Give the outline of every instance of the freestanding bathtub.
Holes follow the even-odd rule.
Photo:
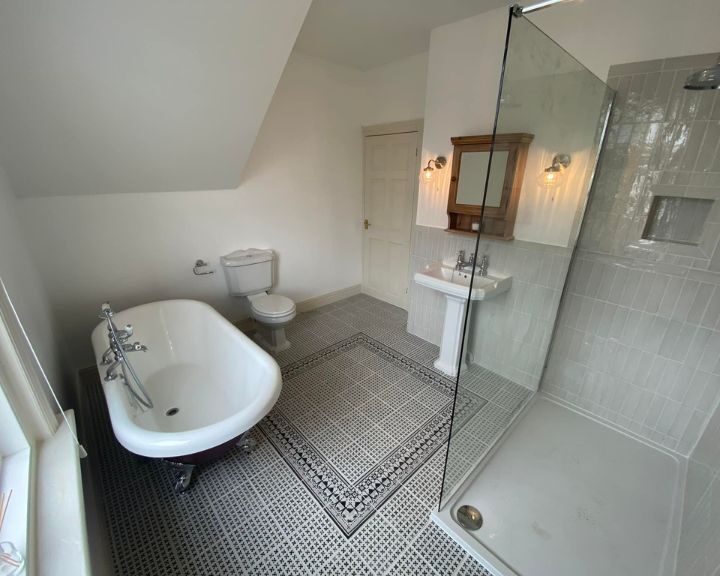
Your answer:
[[[170,300],[150,303],[115,313],[113,318],[117,326],[132,325],[134,332],[132,338],[148,348],[147,352],[128,352],[127,356],[152,400],[153,408],[145,409],[132,399],[123,378],[105,380],[107,366],[101,362],[108,345],[107,326],[104,321],[93,330],[91,339],[114,433],[118,441],[128,450],[140,456],[164,459],[176,465],[184,476],[176,487],[182,492],[189,484],[193,466],[217,457],[230,448],[271,410],[281,391],[281,374],[279,366],[272,357],[206,303],[190,300]]]

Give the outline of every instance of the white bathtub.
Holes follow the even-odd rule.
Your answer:
[[[115,313],[114,320],[118,328],[131,323],[135,331],[130,341],[138,341],[148,347],[148,352],[128,352],[128,357],[154,404],[152,409],[144,410],[133,404],[121,377],[111,381],[103,380],[108,366],[101,365],[101,358],[108,345],[106,322],[97,325],[92,334],[92,343],[114,433],[119,442],[129,451],[142,456],[170,459],[202,453],[230,442],[251,428],[271,410],[281,391],[281,371],[274,359],[207,304],[191,300],[171,300],[146,304]]]

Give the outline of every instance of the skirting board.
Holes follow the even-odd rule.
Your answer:
[[[296,308],[298,312],[306,312],[339,301],[357,294],[361,293],[361,285],[354,285],[348,287],[315,297],[296,303]]]
[[[296,303],[296,309],[298,313],[306,312],[344,299],[357,294],[361,293],[361,285],[354,285],[349,287],[345,288],[299,302]],[[237,328],[246,333],[251,332],[255,329],[252,317],[248,317],[234,322],[234,324]]]

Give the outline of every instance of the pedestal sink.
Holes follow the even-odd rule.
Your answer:
[[[414,279],[417,284],[438,291],[446,296],[446,308],[439,357],[434,363],[435,368],[452,377],[457,376],[464,318],[472,274],[470,270],[456,270],[452,261],[444,261],[430,264],[421,271],[415,273]],[[512,277],[494,272],[490,269],[486,278],[476,274],[472,279],[473,283],[470,299],[477,301],[490,299],[509,290],[512,283]],[[465,369],[464,360],[459,369]]]

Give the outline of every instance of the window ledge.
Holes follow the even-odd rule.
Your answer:
[[[36,479],[37,493],[37,573],[46,576],[64,575],[91,576],[89,552],[86,528],[79,452],[68,427],[63,422],[53,437],[43,443],[39,448]],[[75,418],[72,409],[64,412],[75,432]]]
[[[28,530],[30,481],[31,452],[29,447],[11,455],[3,457],[0,467],[0,490],[7,493],[12,489],[12,493],[0,536],[0,541],[10,541],[26,557],[28,537]]]

